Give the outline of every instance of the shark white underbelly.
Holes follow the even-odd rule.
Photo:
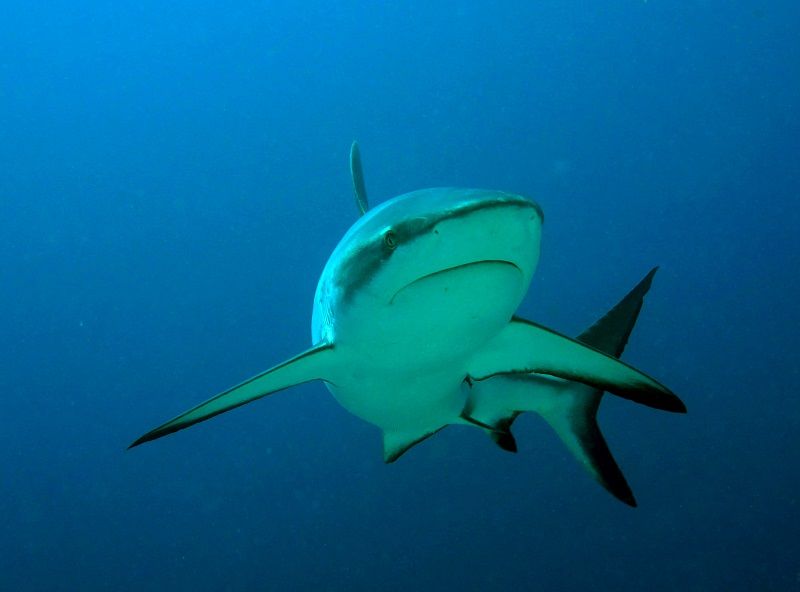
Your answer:
[[[458,268],[415,283],[399,292],[377,313],[371,305],[354,303],[338,325],[336,343],[343,356],[352,357],[352,361],[342,366],[347,370],[327,384],[337,401],[350,412],[388,432],[403,432],[412,439],[434,431],[451,422],[460,415],[468,396],[464,383],[471,355],[504,328],[518,306],[523,278],[519,269],[507,263],[483,262]],[[366,327],[357,319],[377,319]]]

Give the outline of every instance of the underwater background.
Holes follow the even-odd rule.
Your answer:
[[[16,2],[0,6],[0,392],[0,590],[800,590],[800,358],[797,353],[800,324],[800,3],[788,1],[329,2]],[[636,510],[619,503],[586,475],[543,421],[527,414],[514,426],[520,453],[507,455],[476,429],[451,426],[391,465],[383,464],[379,431],[341,409],[319,382],[296,387],[157,442],[126,452],[135,437],[197,403],[309,346],[312,293],[327,256],[357,215],[346,161],[351,140],[359,139],[372,204],[417,188],[445,185],[506,189],[536,198],[546,212],[541,263],[520,314],[574,335],[601,316],[654,265],[661,265],[624,358],[669,385],[690,408],[686,416],[664,413],[607,396],[599,422],[640,504]]]

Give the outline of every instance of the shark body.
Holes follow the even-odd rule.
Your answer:
[[[652,407],[675,412],[686,411],[680,399],[656,380],[618,360],[652,278],[652,273],[591,331],[574,340],[514,315],[537,267],[543,215],[538,204],[522,196],[498,191],[450,188],[427,189],[398,196],[369,211],[358,150],[354,143],[350,158],[357,204],[363,215],[348,231],[328,259],[317,286],[312,315],[312,348],[218,395],[141,436],[132,446],[153,440],[285,388],[313,380],[323,380],[337,401],[348,411],[383,430],[385,461],[392,462],[414,445],[449,424],[468,424],[487,432],[502,449],[517,450],[509,427],[519,413],[532,410],[543,416],[592,475],[620,500],[635,506],[632,493],[607,448],[594,419],[603,390]]]

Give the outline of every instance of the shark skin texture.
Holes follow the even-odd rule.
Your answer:
[[[538,265],[543,215],[540,206],[523,196],[491,189],[431,188],[399,195],[369,210],[358,144],[352,144],[350,166],[359,217],[333,251],[319,278],[312,313],[312,347],[183,413],[139,437],[130,448],[186,428],[237,407],[298,384],[321,379],[342,408],[383,430],[385,462],[392,462],[416,444],[451,424],[471,425],[489,434],[502,449],[516,451],[510,425],[521,412],[533,411],[544,417],[587,471],[621,501],[635,506],[635,501],[596,424],[595,416],[603,391],[658,409],[681,413],[687,410],[679,398],[661,383],[618,359],[631,332],[655,269],[605,317],[576,340],[515,316]]]

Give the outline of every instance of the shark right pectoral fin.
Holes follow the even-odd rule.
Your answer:
[[[286,388],[317,379],[326,379],[335,365],[333,344],[322,344],[308,350],[234,387],[223,392],[141,436],[129,448],[145,443],[186,428],[225,412]]]
[[[471,379],[478,381],[500,374],[521,373],[534,373],[548,375],[582,383],[657,409],[684,413],[686,409],[682,401],[666,387],[640,371],[597,349],[526,320],[514,318],[503,331],[474,356],[468,370]]]

